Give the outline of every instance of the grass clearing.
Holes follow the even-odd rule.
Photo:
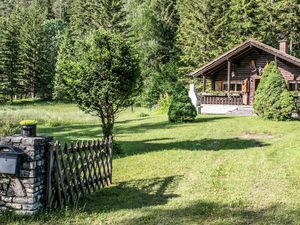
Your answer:
[[[252,224],[300,224],[300,123],[296,121],[286,122],[265,121],[255,117],[199,116],[195,123],[181,124],[168,124],[166,115],[159,115],[144,109],[135,109],[133,113],[129,110],[120,114],[115,127],[116,139],[123,148],[125,153],[114,159],[114,184],[81,200],[77,207],[71,206],[67,209],[51,213],[41,213],[31,218],[19,217],[7,214],[0,217],[0,223],[13,225],[26,224],[76,224],[80,225],[117,224]],[[63,142],[76,140],[101,138],[101,131],[98,119],[80,112],[73,104],[35,104],[0,107],[0,115],[3,120],[8,118],[18,121],[25,119],[36,119],[41,122],[37,132],[52,135]],[[140,117],[140,113],[150,114],[146,117]],[[51,125],[52,121],[60,121]]]

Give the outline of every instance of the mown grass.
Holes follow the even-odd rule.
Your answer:
[[[106,224],[139,224],[300,224],[300,123],[296,121],[284,122],[265,121],[255,117],[199,116],[195,123],[183,124],[168,124],[166,115],[161,115],[142,109],[136,109],[133,113],[129,110],[120,114],[115,128],[116,138],[123,148],[125,153],[114,159],[114,184],[81,200],[78,205],[51,213],[41,213],[31,218],[19,217],[8,214],[0,217],[0,224],[69,224],[91,225]],[[0,108],[0,115],[8,118],[37,119],[43,122],[38,131],[43,134],[51,134],[63,142],[81,139],[93,139],[102,137],[98,119],[80,112],[75,106],[66,104],[37,104],[4,107]],[[53,119],[62,121],[61,126],[48,127],[47,123]],[[140,113],[150,114],[150,117],[139,117]]]

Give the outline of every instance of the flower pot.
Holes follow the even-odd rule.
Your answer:
[[[24,137],[36,137],[37,134],[36,129],[36,125],[23,125],[22,127],[21,125],[21,130],[23,138]]]

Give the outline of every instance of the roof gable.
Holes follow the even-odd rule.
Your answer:
[[[213,69],[218,66],[228,61],[232,61],[235,57],[240,55],[245,52],[249,51],[250,54],[251,49],[256,48],[266,52],[286,61],[290,63],[300,67],[300,59],[297,58],[281,51],[268,45],[267,45],[255,40],[249,40],[239,45],[217,58],[212,61],[199,69],[190,74],[195,77],[196,77],[207,74]]]

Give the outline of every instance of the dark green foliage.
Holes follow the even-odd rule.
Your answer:
[[[181,58],[181,70],[185,72],[190,72],[200,67],[222,53],[230,49],[234,46],[250,38],[256,39],[277,48],[279,39],[285,38],[292,41],[291,53],[295,55],[299,54],[300,32],[300,23],[299,16],[300,10],[298,0],[279,0],[275,1],[271,0],[234,0],[230,1],[220,0],[182,0],[179,5],[180,25],[176,43],[181,50],[180,60]]]
[[[71,98],[72,99],[65,86],[66,86],[65,79],[65,72],[64,74],[65,66],[69,60],[74,60],[73,56],[75,55],[75,50],[74,48],[75,42],[69,29],[67,29],[63,38],[63,40],[60,46],[60,50],[58,56],[56,67],[56,73],[54,81],[54,92],[53,96],[55,100],[66,101],[71,101]]]
[[[291,119],[292,112],[296,109],[296,105],[292,95],[288,90],[284,79],[277,67],[275,62],[271,62],[271,63],[267,65],[263,72],[262,78],[255,95],[254,109],[256,114],[261,117],[266,119],[275,120],[286,120]]]
[[[174,123],[179,122],[190,122],[194,121],[197,115],[197,111],[193,104],[192,104],[191,100],[188,95],[188,92],[183,83],[179,81],[176,85],[174,89],[174,91],[169,109],[168,115],[169,117],[169,121]]]
[[[22,22],[21,13],[19,8],[18,8],[6,18],[1,20],[0,37],[0,93],[4,97],[1,99],[6,99],[6,95],[9,99],[12,104],[15,95],[21,92],[21,70],[20,57],[21,55],[19,39],[20,37],[20,30]]]
[[[113,128],[116,114],[125,107],[130,105],[129,99],[135,92],[140,72],[137,60],[131,49],[131,46],[118,35],[102,30],[100,30],[81,41],[75,42],[74,53],[73,57],[59,57],[58,68],[64,80],[65,86],[69,93],[82,110],[88,113],[94,114],[101,118],[104,137],[112,135]]]
[[[100,28],[103,28],[119,34],[122,33],[126,33],[127,29],[126,18],[127,14],[124,8],[125,4],[123,0],[101,0],[97,1],[89,0],[76,0],[72,3],[71,18],[71,28],[73,32],[77,35],[84,35]]]
[[[22,74],[24,82],[24,90],[26,94],[30,93],[31,97],[36,97],[50,91],[50,88],[46,86],[49,82],[49,79],[47,71],[48,64],[46,60],[47,50],[47,41],[44,23],[46,19],[46,11],[40,7],[37,1],[34,1],[28,9],[28,13],[25,14],[24,21],[22,28],[20,32],[20,44],[21,54]]]
[[[130,37],[135,44],[140,56],[141,65],[144,84],[139,100],[144,106],[151,107],[157,103],[161,95],[166,93],[171,94],[169,87],[174,86],[178,79],[177,64],[177,58],[178,50],[175,45],[176,43],[176,34],[179,23],[179,17],[177,9],[177,0],[147,0],[143,1],[135,0],[130,3],[129,23],[131,28]]]
[[[224,51],[230,48],[232,45],[228,39],[229,29],[229,23],[228,15],[230,11],[229,8],[228,1],[222,0],[204,0],[200,1],[196,0],[184,0],[179,3],[180,24],[177,39],[177,44],[181,51],[180,59],[181,65],[181,70],[186,73],[192,71],[206,63],[217,56]],[[239,21],[240,24],[243,21]]]
[[[62,41],[63,37],[64,30],[66,26],[66,25],[62,20],[58,19],[52,19],[46,21],[43,26],[44,26],[45,33],[46,39],[48,41],[45,42],[47,51],[45,55],[45,62],[46,64],[45,69],[45,73],[41,76],[43,76],[44,84],[42,81],[41,83],[44,88],[46,87],[46,90],[41,94],[45,98],[52,98],[53,96],[55,85],[54,83],[56,71],[56,66],[59,49],[59,47]]]
[[[186,74],[198,68],[222,53],[243,41],[251,37],[277,48],[279,39],[288,39],[290,43],[290,54],[300,57],[300,9],[298,0],[233,0],[229,1],[221,0],[96,0],[0,0],[0,17],[3,22],[1,26],[0,55],[1,66],[0,73],[0,92],[4,99],[21,98],[35,96],[42,98],[52,98],[54,89],[56,99],[63,100],[68,99],[60,73],[55,71],[58,49],[60,45],[60,56],[69,55],[72,45],[60,44],[61,37],[64,33],[64,28],[69,30],[72,41],[79,40],[101,28],[120,35],[131,42],[139,55],[143,81],[140,90],[139,95],[132,99],[132,103],[150,107],[157,105],[160,97],[167,94],[171,95],[173,85]],[[55,76],[55,89],[53,82]]]

